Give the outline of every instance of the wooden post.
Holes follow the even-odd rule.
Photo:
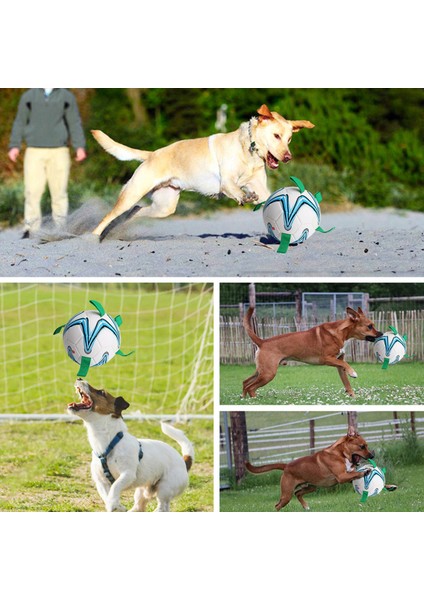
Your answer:
[[[367,315],[369,312],[369,293],[364,293],[364,311]]]
[[[303,315],[302,310],[302,292],[299,288],[295,293],[296,311],[296,322],[300,324],[302,320]]]
[[[415,422],[415,412],[411,412],[411,430],[414,434],[416,433]]]
[[[394,425],[395,431],[395,436],[397,439],[399,432],[399,423],[397,422],[398,416],[397,410],[393,412],[393,417],[395,421]]]
[[[355,411],[350,411],[347,413],[348,419],[348,431],[351,431],[357,433],[358,428],[357,421],[357,412]]]
[[[309,424],[310,438],[310,454],[314,454],[315,452],[315,420],[311,419]]]
[[[240,323],[243,323],[244,313],[244,306],[243,302],[240,302],[239,305],[239,317]]]
[[[245,411],[231,411],[230,414],[232,443],[235,471],[236,484],[240,484],[245,475],[245,463],[248,459],[248,445],[246,421]]]

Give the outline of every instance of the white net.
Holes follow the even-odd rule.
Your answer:
[[[0,318],[2,386],[0,392],[0,414],[65,414],[67,403],[74,399],[73,385],[79,368],[66,354],[62,341],[62,335],[53,335],[53,331],[81,310],[93,309],[90,300],[98,301],[111,316],[121,315],[123,320],[121,327],[121,349],[124,353],[135,351],[130,357],[116,356],[108,364],[90,369],[86,378],[94,387],[105,388],[124,397],[130,404],[129,412],[147,414],[183,414],[212,413],[213,395],[213,284],[193,283],[104,283],[100,284],[68,283],[0,283]]]

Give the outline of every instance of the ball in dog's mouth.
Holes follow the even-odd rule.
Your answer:
[[[76,392],[81,402],[75,402],[68,404],[68,409],[77,410],[87,410],[92,408],[93,403],[89,395],[84,392],[80,387],[76,387]]]
[[[273,155],[269,152],[268,151],[266,160],[268,168],[274,169],[278,168],[279,164],[279,160]]]

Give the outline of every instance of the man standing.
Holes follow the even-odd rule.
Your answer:
[[[69,141],[76,151],[75,160],[79,163],[86,158],[85,139],[76,99],[69,90],[62,88],[31,88],[21,96],[16,117],[12,129],[8,156],[13,162],[17,160],[22,142],[25,141],[27,146],[24,158],[24,178],[25,194],[24,229],[23,238],[29,237],[31,233],[38,231],[42,222],[41,199],[47,182],[50,192],[53,222],[59,227],[64,226],[68,212],[68,199],[67,190],[71,164],[69,146]]]

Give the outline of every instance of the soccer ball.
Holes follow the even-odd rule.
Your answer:
[[[356,479],[352,481],[354,489],[358,494],[362,496],[361,501],[365,501],[369,497],[377,496],[384,488],[385,482],[385,475],[383,470],[382,470],[374,464],[367,463],[356,467],[356,472],[362,472],[370,468],[372,469],[362,478]]]
[[[278,252],[285,253],[289,246],[295,246],[302,243],[317,230],[323,233],[327,233],[333,229],[325,231],[320,227],[321,213],[319,205],[322,199],[321,193],[313,194],[306,190],[302,182],[294,177],[289,177],[298,187],[288,187],[282,188],[273,193],[263,205],[263,219],[268,232],[276,241],[280,242]]]
[[[114,318],[107,314],[101,304],[93,300],[89,301],[96,309],[96,311],[90,310],[81,312],[73,316],[66,324],[55,329],[54,336],[63,330],[63,343],[68,356],[75,362],[80,365],[78,376],[84,377],[88,372],[89,368],[106,364],[117,354],[128,357],[120,349],[121,337],[119,327],[122,323],[122,319],[119,315]]]
[[[74,315],[65,326],[63,332],[63,343],[68,356],[76,363],[81,364],[83,357],[90,359],[90,367],[103,365],[110,361],[119,350],[121,339],[119,327],[115,320],[107,314],[100,315],[98,311],[91,310],[87,310]]]
[[[406,338],[401,336],[395,330],[392,332],[386,332],[374,342],[374,353],[379,363],[383,363],[383,367],[386,366],[395,364],[401,360],[406,355]]]
[[[302,243],[312,235],[320,224],[321,214],[319,204],[314,195],[306,190],[300,193],[298,188],[294,187],[286,187],[278,190],[271,195],[266,202],[263,209],[263,217],[265,225],[269,234],[280,243],[284,234],[290,236],[289,245],[294,246]]]

